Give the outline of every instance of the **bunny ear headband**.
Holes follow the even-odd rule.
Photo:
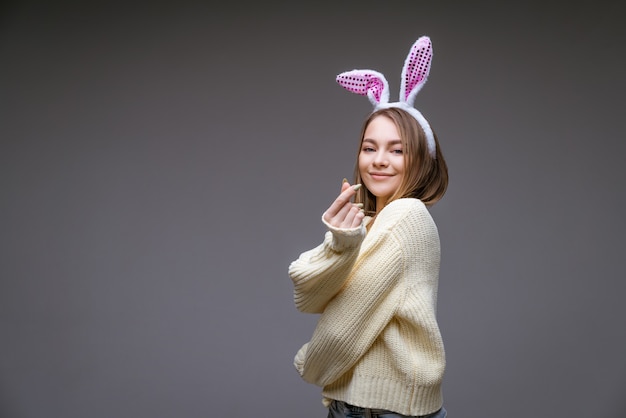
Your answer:
[[[422,36],[412,46],[404,64],[401,75],[402,83],[398,102],[389,103],[389,89],[387,80],[381,73],[371,70],[353,70],[339,74],[336,79],[341,86],[354,93],[361,95],[366,95],[374,106],[374,111],[385,108],[395,107],[403,109],[414,117],[425,132],[430,155],[435,159],[436,153],[436,146],[433,133],[428,122],[418,110],[413,107],[416,96],[426,82],[430,69],[433,52],[430,37]]]

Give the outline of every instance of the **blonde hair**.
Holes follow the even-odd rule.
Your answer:
[[[426,135],[416,119],[407,112],[399,108],[391,107],[378,110],[372,113],[364,123],[361,133],[355,169],[354,184],[364,184],[357,193],[355,202],[364,204],[365,214],[376,214],[376,198],[365,186],[360,175],[358,162],[365,131],[372,120],[379,116],[388,117],[395,125],[401,138],[404,155],[405,174],[399,187],[387,202],[387,204],[397,199],[410,197],[419,199],[427,206],[432,205],[442,198],[446,191],[448,184],[448,170],[436,135],[433,130],[436,147],[436,158],[431,157],[428,150]]]

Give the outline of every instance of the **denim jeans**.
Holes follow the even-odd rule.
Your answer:
[[[348,404],[342,401],[333,400],[329,406],[329,411],[328,418],[418,418],[400,414],[390,411],[379,409],[362,408]],[[431,414],[420,416],[418,417],[421,418],[445,418],[447,414],[444,408],[441,408],[440,410]]]

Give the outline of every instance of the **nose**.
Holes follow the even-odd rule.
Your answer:
[[[385,152],[381,150],[382,151],[377,152],[375,157],[372,163],[376,166],[386,167],[389,163]]]

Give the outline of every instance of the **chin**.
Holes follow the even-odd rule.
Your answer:
[[[391,196],[393,194],[389,193],[376,193],[372,192],[376,198],[377,199],[379,199],[388,200]]]

